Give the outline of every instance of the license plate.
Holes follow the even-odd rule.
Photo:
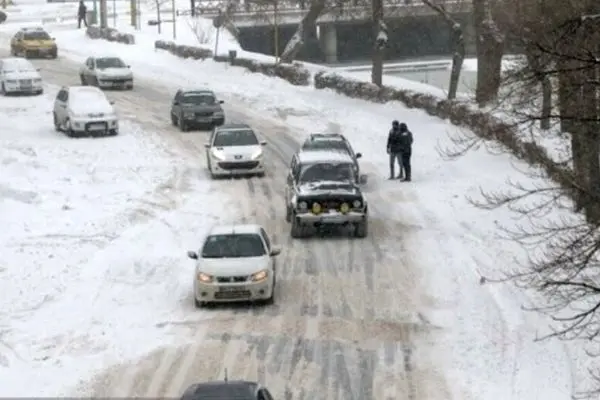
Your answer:
[[[233,292],[240,291],[244,289],[243,287],[235,286],[222,286],[218,288],[220,292]]]
[[[89,124],[89,129],[92,130],[105,130],[106,128],[104,124],[91,124],[90,126]]]
[[[234,159],[238,160],[242,159],[242,155],[236,155],[235,154]]]

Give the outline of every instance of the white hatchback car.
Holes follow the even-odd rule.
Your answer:
[[[117,135],[119,130],[118,117],[112,104],[101,90],[95,87],[75,86],[65,87],[60,89],[55,100],[53,112],[53,118],[54,126],[57,131],[62,131],[71,137],[111,135]]]
[[[120,88],[129,90],[133,89],[133,74],[129,67],[123,60],[118,57],[89,57],[80,69],[80,80],[82,85],[94,85],[103,88]]]
[[[264,176],[265,172],[263,157],[263,148],[268,142],[259,140],[258,135],[253,131],[251,127],[245,124],[227,124],[214,128],[212,132],[208,143],[205,144],[207,155],[207,167],[212,177],[218,177],[240,175],[253,175]]]
[[[194,297],[195,306],[199,308],[209,303],[218,302],[257,301],[269,304],[274,302],[276,279],[276,267],[275,256],[279,255],[281,250],[278,246],[274,246],[264,228],[255,224],[219,226],[212,229],[207,236],[199,252],[188,251],[188,257],[197,260],[193,279]]]
[[[43,82],[37,68],[27,59],[14,57],[0,59],[0,71],[1,91],[3,95],[22,93],[26,93],[43,94]]]

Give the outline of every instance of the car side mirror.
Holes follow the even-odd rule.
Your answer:
[[[360,175],[359,178],[359,183],[362,184],[366,184],[368,180],[368,179],[367,175]]]
[[[128,68],[131,68],[131,66],[129,65],[125,66]]]
[[[224,101],[223,100],[219,100],[219,104],[224,104]]]
[[[171,103],[175,106],[178,106],[179,104],[179,102],[177,101],[173,101],[173,103]]]
[[[39,71],[37,72],[41,71],[41,68],[36,68],[36,71]]]
[[[187,254],[188,258],[196,260],[198,259],[198,254],[196,252],[192,251],[188,251]]]
[[[273,246],[270,253],[271,256],[276,256],[280,254],[281,252],[281,248],[277,246]]]
[[[357,159],[362,157],[362,153],[358,152],[360,153],[356,153],[355,157],[357,158]]]
[[[208,149],[211,147],[210,144],[211,143],[206,143],[205,142],[204,147]]]
[[[110,101],[109,103],[112,105],[116,104],[115,103],[115,101]]]
[[[261,141],[260,143],[262,146],[266,146],[267,145],[267,141],[263,141],[265,140]]]

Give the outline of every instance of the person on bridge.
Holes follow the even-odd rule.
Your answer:
[[[86,28],[88,26],[86,18],[87,10],[87,8],[84,3],[83,0],[80,0],[79,4],[78,13],[78,29],[82,28],[81,27],[81,23],[83,22]]]

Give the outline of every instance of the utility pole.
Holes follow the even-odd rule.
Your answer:
[[[108,27],[107,20],[107,0],[100,0],[100,27],[102,28],[106,28]]]
[[[131,26],[137,28],[137,4],[136,0],[130,0],[130,20]]]
[[[278,11],[278,0],[274,0],[274,36],[275,58],[275,62],[279,64],[279,32]]]

